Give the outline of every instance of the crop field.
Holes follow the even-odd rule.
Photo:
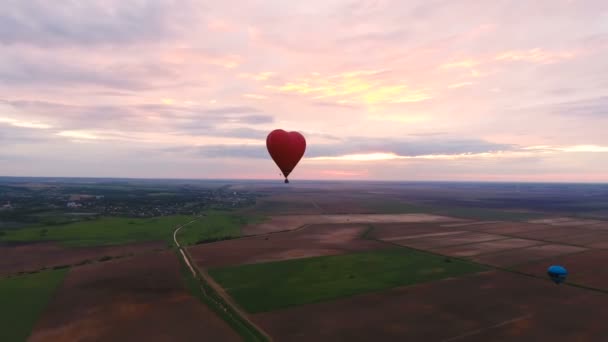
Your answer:
[[[0,246],[0,276],[36,271],[48,268],[61,268],[86,264],[96,261],[108,260],[112,258],[123,257],[131,255],[147,253],[166,248],[166,243],[162,241],[140,242],[139,243],[116,245],[88,247],[66,247],[54,242],[38,242],[16,243],[6,246]]]
[[[403,248],[392,248],[383,250],[334,256],[329,256],[246,265],[208,270],[212,277],[225,288],[234,299],[249,312],[254,313],[321,301],[373,291],[445,278],[485,270],[480,266],[460,261],[445,262],[444,258]]]
[[[68,247],[82,247],[126,244],[138,242],[159,241],[165,241],[169,245],[173,244],[172,232],[176,226],[192,221],[196,217],[180,215],[141,219],[108,217],[51,227],[43,226],[6,231],[0,237],[0,241],[11,242],[54,241]],[[179,233],[180,242],[187,245],[236,237],[241,236],[241,228],[246,225],[260,223],[265,219],[261,216],[241,215],[226,211],[210,211],[198,221],[183,228]]]
[[[201,243],[219,241],[238,237],[242,236],[242,228],[247,225],[262,223],[266,219],[262,216],[242,215],[228,212],[214,211],[210,211],[202,218],[182,228],[178,235],[178,241],[183,245],[193,245]]]
[[[254,314],[252,319],[278,341],[436,341],[451,342],[522,341],[526,342],[549,341],[604,341],[606,336],[605,322],[601,319],[608,303],[608,295],[570,286],[557,286],[545,278],[540,279],[501,271],[490,271],[458,277],[342,298],[336,300],[291,307],[279,310]]]
[[[289,232],[274,234],[272,236],[264,235],[209,244],[199,245],[188,248],[196,264],[205,268],[215,268],[258,263],[321,256],[333,255],[387,248],[393,246],[363,238],[364,233],[370,228],[366,225],[356,224],[335,225],[322,225],[310,225],[302,229]]]
[[[172,240],[172,232],[175,226],[188,222],[193,219],[188,216],[168,216],[146,219],[106,217],[90,221],[85,221],[54,227],[41,227],[7,231],[5,235],[0,237],[0,241],[56,241],[65,246],[74,247],[109,245],[114,245],[148,241],[166,241],[169,245]]]
[[[395,193],[387,192],[329,192],[325,190],[311,190],[288,193],[276,193],[266,198],[259,200],[252,211],[269,215],[286,215],[343,214],[394,214],[421,213],[439,215],[465,219],[480,220],[496,220],[518,222],[545,218],[548,214],[540,212],[534,212],[518,208],[484,207],[461,201],[451,201],[443,198],[443,194],[431,200],[418,200],[414,198],[403,198]]]
[[[15,277],[7,278],[0,278],[0,322],[2,322],[0,330],[0,341],[23,341],[27,338],[36,322],[58,286],[60,285],[68,270],[64,269],[43,272]]]
[[[35,326],[29,341],[193,341],[197,340],[210,341],[240,341],[239,336],[230,326],[206,306],[188,292],[183,280],[177,254],[172,251],[162,252],[82,266],[71,269]]]

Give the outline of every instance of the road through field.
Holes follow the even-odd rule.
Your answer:
[[[228,295],[221,286],[214,281],[205,271],[197,267],[198,272],[197,273],[192,265],[190,256],[180,245],[177,239],[177,233],[184,227],[200,219],[194,219],[194,220],[179,226],[175,230],[173,235],[174,241],[184,261],[189,268],[192,274],[195,279],[200,279],[209,285],[222,299],[224,303],[230,307],[230,310],[239,316],[240,320],[245,321],[259,333],[265,337],[267,341],[272,341],[272,338],[259,326],[249,319],[246,313],[239,307],[236,304]],[[223,307],[223,304],[216,301],[215,302],[227,313],[227,308]],[[203,293],[208,296],[205,292],[203,288]]]
[[[196,277],[196,274],[192,266],[188,257],[186,256],[177,239],[177,235],[178,231],[182,229],[185,226],[197,221],[199,219],[194,219],[194,220],[179,226],[175,230],[173,235],[174,241],[181,254],[184,261],[189,268],[193,276]]]

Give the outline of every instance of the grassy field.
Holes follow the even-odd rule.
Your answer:
[[[106,217],[50,227],[42,226],[4,231],[0,237],[0,241],[57,241],[66,246],[79,247],[122,244],[147,241],[166,241],[169,245],[173,244],[173,231],[176,226],[192,221],[195,217],[178,215],[143,219],[129,218]],[[204,241],[211,241],[241,236],[241,227],[246,224],[262,221],[262,217],[241,215],[227,211],[209,211],[197,221],[183,228],[178,235],[179,241],[185,245],[189,245]]]
[[[403,248],[392,249],[335,256],[329,256],[247,265],[209,270],[210,274],[224,287],[243,308],[252,313],[268,311],[291,306],[322,301],[340,297],[444,278],[484,270],[480,265],[453,260],[449,263],[445,262],[444,258]]]
[[[0,341],[12,342],[13,341],[25,341],[33,329],[34,325],[50,299],[55,290],[61,283],[68,270],[64,269],[60,270],[47,271],[23,276],[9,278],[0,278],[0,322],[2,322],[0,330]]]
[[[367,204],[367,206],[375,210],[376,213],[422,213],[433,214],[458,218],[480,220],[520,221],[524,221],[541,218],[546,214],[531,212],[512,211],[471,207],[452,207],[444,206],[422,205],[386,200],[388,201],[378,201],[373,204]]]
[[[145,219],[106,217],[95,220],[79,222],[65,225],[50,227],[38,227],[7,231],[0,237],[0,241],[35,241],[44,240],[57,241],[67,246],[87,246],[114,245],[145,241],[167,241],[170,245],[173,241],[172,233],[175,226],[192,220],[191,216],[167,216]]]
[[[208,211],[206,215],[199,220],[182,228],[178,234],[178,241],[183,245],[193,245],[198,243],[209,242],[239,237],[241,236],[241,228],[245,225],[260,222],[265,219],[260,216],[248,216],[222,211]]]

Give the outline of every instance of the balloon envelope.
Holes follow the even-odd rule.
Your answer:
[[[547,273],[554,283],[559,284],[565,281],[568,274],[567,270],[562,266],[557,265],[553,265],[548,268]]]
[[[269,133],[266,141],[267,149],[271,157],[277,165],[286,179],[296,166],[303,156],[306,148],[306,142],[304,137],[298,132],[287,132],[281,129],[277,129]]]

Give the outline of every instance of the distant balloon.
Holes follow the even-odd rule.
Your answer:
[[[547,273],[551,279],[551,280],[557,284],[559,284],[565,281],[567,277],[568,273],[566,269],[564,267],[557,265],[553,265],[548,268]]]
[[[306,147],[306,142],[304,137],[298,132],[287,132],[281,129],[277,129],[268,134],[266,142],[268,152],[281,171],[285,179],[285,183],[289,183],[287,178],[304,155]]]

